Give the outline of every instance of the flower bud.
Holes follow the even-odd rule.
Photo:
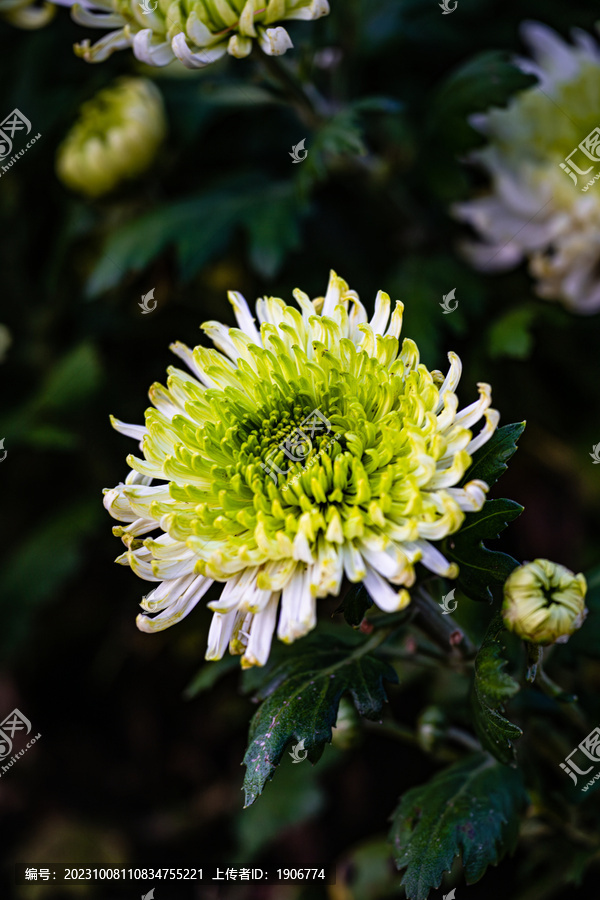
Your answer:
[[[417,738],[420,746],[427,752],[432,752],[442,738],[444,737],[446,729],[446,718],[443,712],[439,707],[433,706],[428,706],[422,712],[419,717],[417,724]]]
[[[568,639],[582,624],[587,614],[585,605],[586,581],[582,574],[576,575],[562,565],[543,559],[538,559],[515,569],[505,582],[502,613],[506,627],[525,640],[538,644],[566,643]]]
[[[52,3],[46,2],[36,6],[35,0],[0,0],[0,17],[16,27],[27,30],[32,30],[40,28],[48,24],[55,15],[56,8]]]
[[[358,714],[354,705],[348,698],[342,697],[339,708],[336,723],[332,731],[332,742],[333,746],[340,750],[347,750],[357,745],[360,738],[360,722]]]
[[[58,175],[65,185],[89,197],[97,197],[108,193],[124,180],[138,176],[150,166],[166,133],[166,122],[161,95],[155,85],[146,79],[125,77],[104,89],[82,105],[79,118],[58,149],[56,165]]]

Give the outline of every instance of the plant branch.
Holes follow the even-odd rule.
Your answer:
[[[258,47],[259,59],[268,73],[283,89],[288,99],[293,103],[304,122],[312,129],[316,129],[323,123],[323,117],[315,108],[312,101],[298,80],[294,77],[289,69],[277,57],[269,56]]]
[[[442,615],[439,606],[423,588],[419,587],[413,595],[413,603],[417,611],[415,621],[419,628],[447,652],[449,648],[456,648],[464,658],[471,658],[476,655],[477,649],[465,632],[454,622],[451,615]]]

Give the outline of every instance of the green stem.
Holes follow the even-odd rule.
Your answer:
[[[414,745],[420,745],[417,737],[412,730],[397,723],[391,722],[375,723],[368,720],[364,720],[363,724],[366,729],[374,733],[383,734],[409,744]]]
[[[418,613],[416,623],[426,635],[430,637],[447,652],[449,648],[456,648],[464,658],[471,658],[476,655],[477,649],[466,634],[453,620],[451,615],[442,615],[439,606],[422,586],[415,591],[412,599]]]
[[[462,729],[454,727],[448,727],[445,732],[445,736],[450,740],[452,740],[470,750],[480,752],[482,749],[481,745],[477,739]]]
[[[386,630],[382,628],[373,634],[370,639],[361,644],[349,655],[348,660],[358,659],[375,649],[383,643],[384,643],[396,628],[391,627]]]
[[[288,68],[278,58],[267,55],[258,47],[259,58],[262,64],[267,71],[283,88],[287,96],[296,107],[301,118],[311,129],[315,130],[323,123],[323,118],[316,110],[311,100],[306,93],[301,84],[292,74]]]

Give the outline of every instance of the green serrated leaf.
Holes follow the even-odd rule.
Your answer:
[[[519,684],[503,670],[507,662],[503,655],[504,648],[499,636],[505,631],[502,618],[498,613],[491,622],[475,660],[475,670],[471,698],[475,729],[483,746],[501,762],[508,764],[514,760],[514,747],[512,742],[523,734],[522,730],[508,720],[501,714],[504,710],[504,703],[519,691]]]
[[[271,779],[288,743],[293,740],[300,741],[313,757],[331,738],[342,694],[350,693],[359,713],[368,718],[377,718],[386,697],[383,680],[397,681],[396,673],[386,662],[364,653],[364,644],[354,650],[345,642],[328,639],[312,642],[311,648],[305,648],[275,669],[256,696],[264,701],[251,722],[248,747],[244,759],[247,770],[244,781],[245,805],[250,806],[261,793],[266,782]]]
[[[458,584],[465,594],[473,599],[482,599],[491,602],[493,598],[488,586],[493,582],[502,583],[519,563],[509,555],[498,551],[490,551],[483,545],[483,540],[497,538],[500,532],[523,512],[523,507],[513,501],[506,499],[487,500],[481,510],[468,515],[465,523],[457,533],[446,539],[443,546],[445,554],[458,564],[460,569]]]
[[[474,453],[472,462],[461,484],[476,479],[480,479],[486,482],[490,487],[497,482],[501,475],[506,471],[508,462],[517,449],[517,443],[525,428],[526,422],[521,422],[500,427],[495,432],[490,440]]]
[[[211,259],[225,249],[237,226],[245,228],[249,235],[251,260],[259,273],[267,276],[275,273],[288,253],[299,241],[298,221],[305,210],[291,184],[279,182],[269,182],[261,173],[239,175],[196,196],[164,205],[116,229],[107,240],[87,286],[88,297],[94,297],[116,286],[130,273],[141,271],[169,247],[174,247],[182,280],[189,280]]]
[[[483,876],[488,866],[497,864],[507,851],[513,851],[518,836],[520,812],[527,800],[520,771],[500,764],[487,754],[477,753],[439,773],[426,784],[409,790],[403,796],[395,814],[390,836],[398,869],[406,869],[402,881],[408,900],[427,900],[430,890],[439,886],[444,872],[450,871],[455,856],[461,854],[467,883],[476,882]]]

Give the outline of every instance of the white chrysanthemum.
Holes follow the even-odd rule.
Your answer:
[[[592,181],[597,173],[600,179],[600,145],[593,133],[600,124],[600,50],[594,38],[579,29],[572,30],[573,45],[567,43],[552,30],[542,24],[529,22],[522,25],[522,34],[535,60],[520,59],[516,61],[523,71],[537,75],[540,84],[517,94],[505,109],[494,109],[472,118],[472,124],[487,136],[488,146],[474,153],[472,158],[483,165],[491,175],[493,192],[453,208],[456,217],[472,225],[483,241],[464,247],[474,266],[486,271],[509,269],[526,259],[539,296],[559,301],[575,312],[592,313],[600,308],[600,183]],[[588,137],[592,138],[584,146],[588,154],[579,147]]]
[[[407,606],[418,560],[432,572],[455,578],[459,571],[433,544],[459,529],[467,512],[482,508],[488,485],[477,479],[458,487],[471,462],[471,454],[488,440],[498,424],[488,384],[479,384],[480,399],[459,413],[455,390],[462,372],[459,357],[449,353],[450,369],[446,377],[420,364],[417,346],[407,338],[399,345],[403,306],[380,291],[371,321],[355,292],[332,272],[326,296],[312,301],[298,289],[294,293],[300,312],[277,298],[260,299],[256,308],[260,331],[243,296],[229,293],[239,328],[208,321],[202,327],[218,349],[172,345],[193,374],[171,367],[166,387],[152,386],[145,427],[112,421],[117,430],[140,441],[144,458],[128,457],[132,470],[124,483],[105,493],[105,505],[113,517],[128,525],[113,529],[129,548],[117,560],[157,587],[144,598],[137,626],[144,631],[160,631],[187,616],[216,580],[225,584],[219,600],[209,604],[214,613],[206,658],[219,659],[227,648],[243,656],[242,665],[265,664],[275,628],[281,641],[293,642],[316,625],[316,599],[339,594],[343,578],[363,583],[376,604],[387,613]],[[484,416],[486,424],[475,438],[469,429]],[[156,530],[159,536],[139,539]]]
[[[101,62],[117,50],[131,47],[137,59],[152,66],[165,66],[177,58],[189,69],[205,67],[226,54],[241,58],[249,55],[256,39],[266,55],[281,56],[293,45],[285,28],[275,23],[288,20],[314,20],[329,13],[328,0],[184,0],[80,0],[53,0],[71,7],[74,20],[89,28],[114,28],[93,46],[88,39],[75,47],[76,53],[89,62]]]

